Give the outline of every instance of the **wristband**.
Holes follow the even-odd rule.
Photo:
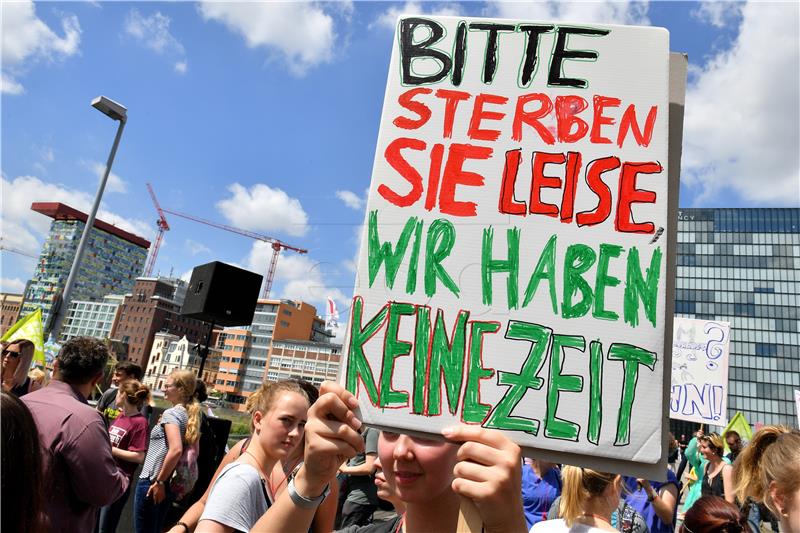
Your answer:
[[[330,484],[327,484],[322,494],[314,498],[309,498],[304,496],[297,492],[293,478],[289,480],[287,487],[287,491],[293,503],[299,507],[306,509],[312,509],[318,507],[330,492]]]
[[[185,523],[181,521],[178,522],[174,525],[176,526],[180,526],[184,528],[185,533],[190,533],[190,529],[189,526]]]

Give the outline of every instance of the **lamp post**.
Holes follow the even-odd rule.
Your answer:
[[[119,122],[115,138],[92,207],[87,219],[82,235],[75,253],[74,259],[55,314],[50,320],[51,327],[49,333],[55,338],[61,328],[67,311],[66,307],[69,301],[74,283],[79,271],[82,260],[102,197],[127,118],[127,109],[122,105],[104,96],[98,96],[92,100],[91,105],[110,118]]]

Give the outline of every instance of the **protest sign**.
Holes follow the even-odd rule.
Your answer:
[[[724,426],[728,423],[727,418],[728,365],[730,332],[728,322],[692,319],[676,317],[674,323],[670,409],[670,418],[706,424]]]
[[[671,96],[668,32],[659,28],[583,25],[443,17],[404,17],[399,20],[392,54],[346,340],[342,383],[359,397],[362,420],[371,425],[406,432],[436,434],[445,426],[461,422],[499,429],[539,457],[609,469],[657,472],[663,455],[662,430],[666,415],[664,363],[669,357],[674,244],[679,147],[672,145],[669,120],[674,111],[681,120],[686,61],[675,63],[677,92]]]

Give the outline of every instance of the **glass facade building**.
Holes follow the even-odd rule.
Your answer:
[[[71,294],[71,300],[100,301],[108,294],[123,294],[132,290],[136,278],[142,273],[150,242],[99,219],[95,220]],[[61,203],[32,203],[31,209],[54,219],[40,255],[32,277],[25,290],[21,315],[25,315],[41,307],[43,323],[47,328],[53,308],[65,286],[88,216],[84,213]],[[72,302],[63,302],[68,307]]]
[[[677,316],[728,321],[731,329],[728,396],[728,417],[740,410],[750,423],[783,424],[795,427],[797,423],[793,389],[800,389],[800,208],[721,208],[717,209],[681,209],[678,216],[676,297],[675,312]]]
[[[99,302],[76,300],[71,302],[57,342],[62,343],[76,336],[88,336],[100,339],[110,338],[110,334],[118,309],[124,298],[124,295],[109,295]]]

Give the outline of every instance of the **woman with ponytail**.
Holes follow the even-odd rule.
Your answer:
[[[785,426],[766,426],[756,433],[748,446],[744,448],[734,464],[733,477],[737,499],[741,502],[753,501],[763,503],[779,519],[781,532],[800,532],[800,431],[792,430]]]
[[[534,525],[530,532],[555,532],[578,531],[589,533],[622,530],[621,526],[616,527],[612,523],[612,515],[618,506],[623,482],[621,476],[572,466],[565,466],[562,470],[562,490],[558,515],[562,518],[543,521]]]
[[[174,498],[170,490],[169,482],[186,445],[192,445],[198,440],[201,420],[200,413],[200,405],[194,397],[196,379],[193,372],[186,370],[176,370],[169,375],[164,385],[165,398],[174,406],[164,411],[158,423],[153,428],[150,435],[150,446],[147,452],[137,485],[134,503],[134,526],[137,533],[161,533],[165,515]]]
[[[149,388],[136,380],[129,380],[124,382],[119,386],[115,403],[121,414],[112,422],[108,430],[112,448],[112,454],[121,470],[125,473],[130,481],[138,465],[144,462],[147,446],[147,420],[140,412],[143,405],[148,401],[150,394]],[[131,487],[129,483],[128,490],[116,501],[110,505],[101,508],[96,529],[99,533],[115,533],[121,514],[129,497]]]
[[[681,533],[747,533],[749,529],[746,518],[735,505],[718,496],[704,496],[695,502],[691,509],[687,511],[680,530]]]

